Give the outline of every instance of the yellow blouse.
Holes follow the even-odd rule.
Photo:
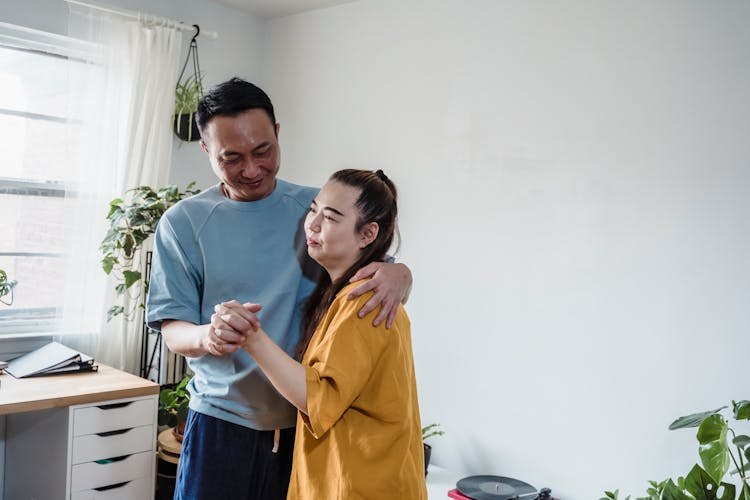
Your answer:
[[[391,329],[385,329],[385,321],[378,327],[371,326],[378,309],[361,320],[356,314],[373,293],[351,300],[345,297],[357,284],[347,286],[339,293],[315,332],[302,361],[306,371],[308,416],[298,413],[291,479],[287,500],[347,500],[366,499],[389,500],[419,500],[427,498],[424,470],[424,456],[411,343],[409,318],[401,305]]]

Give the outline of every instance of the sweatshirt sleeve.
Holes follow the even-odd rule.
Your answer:
[[[195,263],[199,258],[194,236],[188,231],[178,231],[179,224],[171,216],[174,212],[168,212],[159,222],[155,237],[146,313],[149,327],[160,331],[162,322],[167,319],[182,320],[196,324],[200,324],[202,276]]]

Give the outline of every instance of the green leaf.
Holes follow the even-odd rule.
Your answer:
[[[116,261],[115,257],[110,256],[106,256],[102,261],[102,267],[105,273],[108,275],[110,274]]]
[[[701,423],[696,437],[700,443],[699,452],[704,469],[716,482],[720,482],[729,469],[730,463],[730,459],[726,437],[728,427],[727,423],[722,416],[717,413],[708,417]]]
[[[726,408],[728,406],[723,406],[714,410],[702,412],[680,417],[670,424],[669,429],[672,430],[683,428],[698,427],[705,418]]]
[[[750,401],[743,400],[738,402],[732,402],[733,406],[733,412],[735,420],[750,420]]]
[[[116,285],[115,289],[118,296],[122,295],[125,292],[126,288],[124,283],[120,283]]]
[[[107,320],[108,322],[114,317],[123,313],[124,311],[124,307],[122,306],[112,306],[107,312]]]
[[[129,234],[125,234],[122,246],[124,253],[127,258],[132,258],[134,254],[135,248],[135,243],[133,238]]]
[[[183,400],[176,409],[177,418],[186,419],[188,414],[189,408],[189,400]]]
[[[120,209],[121,203],[122,205],[123,200],[119,198],[114,198],[110,203],[110,208],[106,217],[106,219],[110,219],[115,212]]]
[[[697,500],[735,500],[735,486],[728,483],[723,483],[714,480],[710,474],[699,466],[695,465],[685,479],[685,490],[692,495]],[[723,486],[723,493],[718,497],[719,486]]]
[[[127,270],[123,272],[123,276],[125,280],[125,288],[129,288],[141,278],[141,273],[138,271],[133,271]]]
[[[158,413],[158,423],[160,426],[164,425],[172,427],[176,425],[177,421],[176,415],[170,411],[165,410],[161,408]]]
[[[662,500],[695,500],[683,492],[683,490],[670,479],[665,485],[662,495]]]
[[[733,444],[743,449],[749,444],[750,444],[750,436],[744,435],[738,435],[732,440]]]

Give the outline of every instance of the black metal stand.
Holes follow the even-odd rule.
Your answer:
[[[142,328],[140,364],[140,377],[151,380],[152,372],[155,372],[155,381],[160,384],[170,383],[174,383],[181,379],[187,368],[187,364],[186,360],[183,356],[171,353],[167,355],[175,357],[171,367],[171,373],[161,374],[161,368],[162,364],[161,355],[163,351],[162,346],[162,335],[160,331],[156,331],[149,328],[144,314]],[[149,283],[152,263],[152,251],[146,252],[146,262],[144,274],[144,283]],[[149,356],[149,340],[151,336],[155,336],[154,343]],[[158,362],[154,366],[154,361],[158,359]],[[166,377],[162,381],[162,375]]]

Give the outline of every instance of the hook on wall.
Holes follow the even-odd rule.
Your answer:
[[[195,24],[193,24],[193,26],[196,30],[196,32],[194,36],[192,38],[191,43],[194,42],[199,35],[200,33],[200,29],[199,25]]]

